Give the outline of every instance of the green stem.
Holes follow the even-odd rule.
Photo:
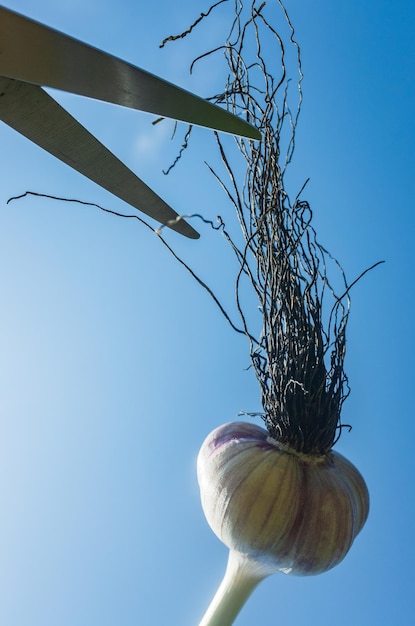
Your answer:
[[[227,568],[223,579],[213,599],[199,625],[200,626],[231,626],[246,601],[259,582],[269,575],[270,571],[262,567],[257,563],[238,553],[230,550]]]

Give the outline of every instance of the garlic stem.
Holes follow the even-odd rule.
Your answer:
[[[223,579],[213,599],[199,625],[200,626],[231,626],[246,601],[260,581],[272,572],[263,568],[256,563],[245,556],[232,550],[230,550],[227,568]]]

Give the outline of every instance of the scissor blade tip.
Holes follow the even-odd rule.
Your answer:
[[[243,128],[238,127],[237,129],[231,130],[226,130],[225,132],[244,138],[252,140],[261,140],[262,136],[258,129],[246,123]]]
[[[246,125],[250,128],[245,130],[245,136],[250,139],[258,140],[262,140],[262,136],[259,130],[255,127],[249,124]]]
[[[200,234],[190,226],[191,225],[186,224],[187,228],[181,228],[178,232],[183,235],[190,239],[196,240],[200,238]]]
[[[196,240],[200,238],[200,234],[189,224],[185,221],[181,219],[176,219],[165,223],[164,225],[169,227],[172,231],[173,230],[179,234],[186,237],[190,239]]]

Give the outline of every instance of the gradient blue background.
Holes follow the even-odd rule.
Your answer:
[[[248,366],[247,343],[230,329],[209,298],[163,248],[155,235],[134,221],[109,216],[96,209],[33,198],[6,205],[7,198],[29,190],[95,202],[111,209],[131,212],[128,207],[2,124],[0,130],[0,623],[6,626],[132,626],[137,624],[195,626],[205,610],[225,569],[227,551],[208,528],[200,508],[194,463],[200,444],[211,429],[235,418],[240,410],[260,410],[258,387]],[[286,0],[302,48],[304,79],[304,104],[289,181],[291,195],[310,177],[305,197],[312,203],[319,239],[340,259],[350,280],[378,259],[387,261],[354,287],[346,366],[353,392],[344,407],[343,421],[354,425],[351,434],[345,432],[336,447],[359,467],[371,492],[371,517],[344,562],[327,574],[307,579],[276,575],[261,583],[236,621],[237,626],[263,625],[412,626],[415,622],[414,581],[414,260],[414,8],[407,0],[331,2]],[[187,73],[194,52],[207,50],[223,13],[219,10],[193,38],[159,51],[158,45],[165,36],[179,32],[209,6],[209,2],[107,0],[95,1],[9,0],[5,5],[207,96],[223,81],[223,74]],[[151,125],[152,116],[56,92],[58,100],[179,212],[231,216],[232,211],[202,161],[216,159],[212,132],[198,129],[192,150],[170,177],[162,174],[179,145],[170,143],[171,124]],[[204,229],[200,241],[187,241],[172,233],[170,240],[231,307],[234,298],[225,268],[230,255],[223,240]]]

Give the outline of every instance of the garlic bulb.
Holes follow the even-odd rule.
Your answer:
[[[369,494],[363,478],[357,469],[339,453],[331,451],[320,455],[306,455],[274,440],[266,430],[255,425],[236,422],[221,426],[213,431],[203,443],[198,456],[197,469],[202,505],[206,518],[213,531],[230,550],[227,570],[220,586],[199,626],[230,626],[254,588],[269,574],[279,571],[287,574],[308,575],[319,574],[335,566],[344,558],[367,519],[369,508]]]
[[[332,451],[325,455],[315,456],[302,454],[286,447],[271,438],[266,430],[254,425],[245,423],[231,423],[215,429],[203,443],[198,458],[198,475],[203,509],[207,520],[215,534],[232,550],[246,556],[268,571],[280,571],[288,574],[307,575],[319,574],[335,566],[344,558],[367,518],[369,509],[369,495],[364,479],[355,467],[339,453]]]

